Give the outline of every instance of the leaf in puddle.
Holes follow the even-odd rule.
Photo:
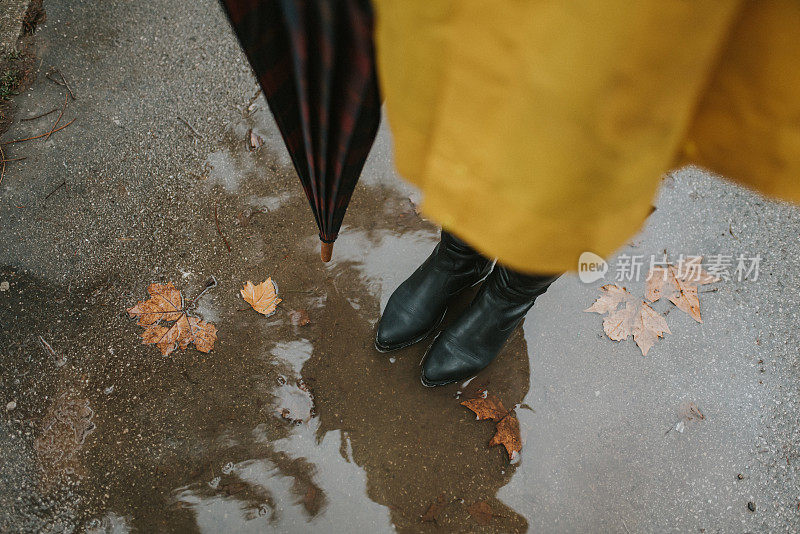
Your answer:
[[[140,302],[126,310],[131,317],[138,317],[137,324],[146,327],[141,334],[142,344],[155,344],[163,356],[167,356],[178,348],[185,349],[193,343],[198,351],[207,353],[211,351],[216,340],[217,329],[213,324],[189,315],[184,308],[184,301],[181,293],[171,282],[166,284],[153,283],[148,286],[148,293],[152,296],[146,301]]]
[[[190,343],[194,343],[196,349],[201,352],[207,353],[211,351],[215,342],[217,329],[213,324],[192,316],[187,316],[190,328],[189,335],[184,337],[181,341],[180,346],[181,349],[186,349]]]
[[[484,501],[477,501],[470,505],[467,509],[469,513],[475,520],[479,524],[483,526],[490,525],[492,518],[496,515],[492,510],[490,506]]]
[[[625,289],[613,284],[608,284],[601,287],[602,295],[584,312],[594,312],[600,314],[607,314],[603,321],[604,331],[609,338],[616,341],[620,341],[632,336],[644,356],[652,347],[658,338],[663,337],[664,333],[671,333],[664,317],[651,308],[645,301],[635,297]]]
[[[127,310],[131,317],[138,316],[137,324],[141,326],[146,326],[151,325],[163,320],[168,322],[175,321],[183,315],[183,299],[180,291],[170,282],[166,284],[153,283],[148,286],[149,299],[138,303]]]
[[[460,404],[471,410],[476,414],[478,420],[489,419],[495,421],[500,421],[508,414],[508,410],[506,410],[499,399],[495,396],[487,395],[485,399],[481,397],[472,399],[465,400]]]
[[[299,310],[294,310],[289,312],[289,314],[292,325],[297,326],[305,326],[311,323],[311,321],[307,311],[304,308]]]
[[[519,423],[516,417],[506,409],[498,398],[487,393],[479,397],[462,401],[461,404],[474,412],[479,420],[491,420],[497,422],[495,434],[489,443],[489,447],[502,444],[506,449],[510,460],[514,459],[517,452],[521,451],[522,446]]]
[[[684,270],[672,265],[666,266],[653,266],[648,274],[645,297],[652,302],[656,302],[665,295],[674,305],[697,321],[702,323],[698,291],[698,286],[719,281],[719,278],[711,275],[698,266],[690,267]]]
[[[431,522],[436,521],[437,518],[446,505],[445,497],[444,492],[438,496],[436,500],[431,503],[427,510],[425,514],[421,516],[421,522]]]
[[[490,441],[488,446],[503,445],[508,453],[509,460],[515,460],[516,453],[520,452],[522,447],[519,421],[514,415],[508,414],[496,426],[496,433]]]
[[[276,312],[277,305],[283,300],[278,297],[278,290],[277,286],[270,277],[262,283],[255,285],[250,281],[246,282],[240,291],[244,300],[252,306],[254,310],[266,316],[269,316]]]

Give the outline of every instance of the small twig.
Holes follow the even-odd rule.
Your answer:
[[[54,359],[57,367],[63,366],[66,362],[66,357],[59,357],[55,351],[49,343],[48,344],[40,334],[38,337],[39,341],[42,346]]]
[[[46,78],[57,84],[66,88],[69,94],[74,101],[76,98],[73,92],[67,82],[63,74],[58,68],[53,67],[52,70],[56,72],[61,78],[61,81],[53,77],[50,72],[46,73]]]
[[[214,208],[214,213],[215,219],[216,229],[218,233],[223,240],[228,252],[231,252],[231,247],[226,237],[221,231],[218,218],[218,213],[217,206],[215,203]]]
[[[50,137],[55,129],[58,125],[60,121],[67,106],[68,100],[68,95],[69,94],[65,93],[65,100],[60,112],[53,126],[50,131],[45,138],[45,141],[49,140]]]
[[[187,121],[181,117],[177,115],[177,120],[178,120],[187,126],[191,131],[193,135],[202,140],[203,136]]]
[[[22,118],[21,121],[28,121],[33,120],[44,117],[53,113],[59,110],[58,106],[49,111],[35,116],[31,117]]]
[[[3,159],[2,161],[5,163],[19,161],[27,159],[27,157],[19,157],[17,158]]]
[[[57,68],[53,69],[58,73],[61,78],[63,82],[64,87],[66,88],[70,95],[73,101],[77,99],[76,98],[65,77],[61,71]]]
[[[60,184],[49,193],[46,196],[44,200],[46,200],[62,187],[66,185],[66,180],[64,179]]]
[[[46,136],[64,129],[75,121],[77,119],[72,119],[72,120],[50,132],[31,137],[20,139],[16,139],[8,142],[0,143],[0,145],[7,145],[22,142],[33,140]]]
[[[64,86],[64,82],[58,80],[54,78],[50,72],[47,72],[45,75],[47,79],[60,86]]]
[[[56,354],[54,350],[44,339],[40,334],[38,338],[40,342],[44,349],[50,353],[50,355],[56,358]]]

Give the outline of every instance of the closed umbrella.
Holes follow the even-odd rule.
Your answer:
[[[329,261],[347,207],[376,134],[380,118],[380,100],[375,67],[373,40],[373,14],[368,0],[222,0],[236,34],[262,88],[303,186],[318,227],[323,261]]]

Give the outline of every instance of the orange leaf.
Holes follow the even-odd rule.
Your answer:
[[[272,315],[276,310],[277,305],[283,300],[277,297],[277,285],[269,278],[258,285],[254,285],[249,280],[245,283],[242,290],[240,290],[243,299],[252,306],[254,310],[266,316]]]
[[[671,302],[698,322],[702,323],[698,290],[698,286],[719,281],[719,277],[715,277],[700,268],[683,272],[672,264],[665,267],[655,266],[649,271],[646,289],[646,298],[653,302],[659,300],[665,294]]]
[[[146,326],[154,324],[162,320],[167,321],[173,321],[178,319],[183,313],[183,300],[180,292],[171,282],[166,284],[151,283],[148,288],[148,292],[152,297],[146,301],[140,302],[127,310],[131,317],[139,316],[137,323],[141,326]]]
[[[207,353],[211,351],[215,342],[217,329],[214,324],[203,321],[198,318],[189,316],[188,318],[191,329],[190,334],[191,342],[194,343],[196,349],[201,352]],[[181,348],[186,348],[190,342],[188,337],[181,344]]]
[[[479,398],[464,400],[461,404],[474,412],[477,416],[477,420],[488,419],[495,421],[499,421],[508,414],[508,410],[504,408],[500,400],[496,397],[487,394],[486,398],[479,397]]]
[[[518,419],[512,415],[507,415],[496,425],[496,433],[489,443],[489,446],[504,445],[510,460],[514,460],[515,453],[521,451],[522,446],[519,423]]]
[[[671,333],[664,317],[651,308],[646,302],[635,297],[625,289],[613,284],[607,284],[600,288],[602,292],[593,305],[583,311],[607,314],[603,321],[603,327],[606,334],[611,340],[620,341],[626,339],[632,335],[634,340],[639,347],[643,355],[646,355],[658,339],[663,337],[664,333]]]
[[[180,291],[176,289],[172,283],[164,284],[153,283],[148,288],[151,298],[128,309],[130,316],[139,318],[137,324],[145,327],[141,335],[143,344],[155,344],[163,356],[167,356],[178,348],[185,349],[193,343],[198,350],[206,353],[212,350],[216,337],[217,328],[212,324],[205,322],[196,317],[189,316],[183,306],[183,299]],[[175,321],[171,324],[165,324]]]

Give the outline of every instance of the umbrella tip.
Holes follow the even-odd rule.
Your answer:
[[[323,262],[328,262],[331,260],[333,247],[333,243],[321,242],[321,251],[320,255]]]

